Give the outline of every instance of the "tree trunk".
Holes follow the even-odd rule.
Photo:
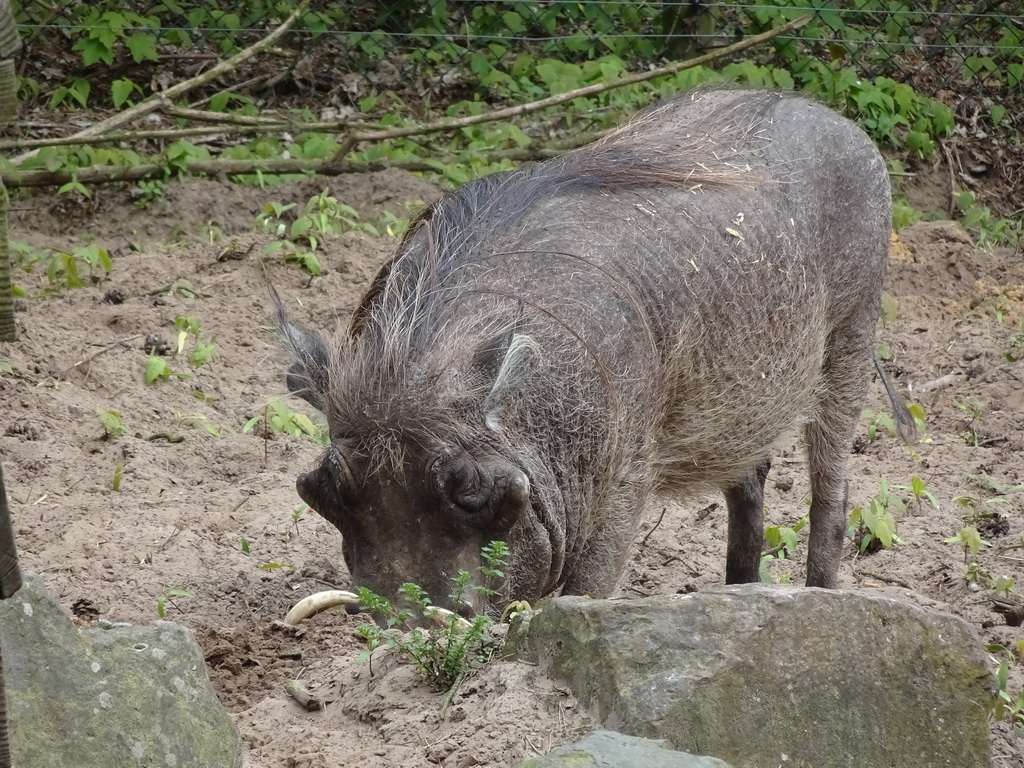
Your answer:
[[[0,127],[13,121],[17,113],[17,81],[13,57],[23,47],[10,4],[10,0],[0,0]],[[0,185],[0,341],[14,341],[17,337],[13,305],[13,288],[11,280],[11,266],[9,254],[8,239],[6,190]]]
[[[0,465],[0,598],[9,598],[21,587],[22,579],[14,538],[13,526],[4,483],[2,467]],[[2,654],[0,649],[0,768],[12,768],[9,738],[5,677]]]

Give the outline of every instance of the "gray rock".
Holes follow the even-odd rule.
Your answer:
[[[541,757],[536,757],[517,764],[514,768],[613,768],[732,768],[727,763],[715,758],[693,755],[672,750],[668,741],[633,737],[610,731],[594,731],[575,743],[558,748]]]
[[[161,620],[150,626],[132,626],[78,631],[63,608],[49,595],[39,577],[25,573],[24,587],[11,598],[0,602],[0,634],[5,668],[14,764],[21,768],[103,768],[136,766],[234,768],[242,765],[242,746],[237,727],[218,702],[208,678],[202,654],[187,628]]]
[[[977,768],[991,764],[987,720],[996,685],[974,631],[959,618],[886,598],[850,591],[744,585],[694,594],[627,600],[555,599],[510,635],[508,653],[537,662],[543,672],[564,680],[605,726],[633,735],[668,739],[676,749],[719,757],[741,768],[892,768]]]

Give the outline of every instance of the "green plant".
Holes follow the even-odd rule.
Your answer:
[[[223,432],[223,427],[208,422],[207,417],[199,414],[188,415],[184,415],[179,412],[176,416],[178,423],[184,427],[201,430],[214,437],[220,437]]]
[[[177,332],[177,341],[175,354],[180,355],[184,348],[186,340],[190,335],[195,338],[187,359],[193,369],[198,369],[212,360],[213,350],[216,344],[216,337],[212,337],[209,342],[201,342],[200,337],[200,328],[199,321],[193,316],[180,316],[175,319],[175,328]]]
[[[961,215],[961,223],[965,230],[972,234],[979,246],[984,247],[1003,244],[1014,245],[1018,243],[1024,233],[1024,220],[995,218],[988,207],[977,204],[974,194],[966,189],[953,194],[956,206]]]
[[[260,569],[265,571],[286,570],[295,571],[297,570],[296,566],[288,563],[276,562],[268,562],[261,565]]]
[[[1020,483],[1012,485],[1006,485],[994,479],[983,470],[976,475],[965,471],[962,475],[967,479],[975,483],[979,488],[996,493],[997,497],[988,500],[991,501],[1004,501],[1004,497],[1024,490],[1024,483]]]
[[[1003,659],[999,664],[997,675],[998,690],[996,700],[992,710],[994,717],[998,720],[1004,720],[1010,723],[1016,737],[1024,739],[1024,689],[1018,692],[1015,696],[1007,690],[1009,671],[1009,663]]]
[[[967,444],[976,447],[980,446],[981,436],[977,427],[984,421],[985,415],[983,406],[977,403],[953,400],[955,407],[965,414],[968,419],[963,428],[960,434]]]
[[[474,661],[487,661],[498,645],[491,632],[495,621],[486,615],[477,615],[469,622],[450,612],[441,613],[432,604],[429,596],[420,586],[405,582],[398,591],[410,608],[400,609],[387,599],[361,587],[359,594],[362,609],[375,615],[385,626],[367,623],[357,627],[356,633],[367,642],[367,650],[360,655],[360,660],[370,662],[374,651],[384,645],[398,653],[399,657],[414,664],[426,681],[438,690],[450,689],[459,684]],[[453,577],[451,598],[454,604],[461,605],[471,591],[494,596],[497,581],[504,578],[503,566],[509,552],[504,542],[492,542],[482,549],[481,585],[471,585],[471,573],[463,570]],[[403,633],[411,621],[440,621],[442,626],[414,627]]]
[[[974,525],[962,527],[955,536],[944,539],[944,543],[958,543],[963,545],[965,550],[965,563],[969,552],[972,555],[977,556],[983,546],[991,546],[991,543],[983,539]]]
[[[179,589],[171,589],[158,599],[157,604],[157,612],[160,619],[165,618],[166,614],[165,604],[169,603],[176,610],[180,613],[184,613],[173,598],[195,598],[193,594],[187,591]]]
[[[861,414],[861,420],[868,420],[867,431],[867,438],[869,442],[874,442],[880,438],[883,432],[892,437],[896,437],[898,433],[896,425],[892,417],[888,413],[882,412],[876,412],[865,409]]]
[[[177,332],[177,343],[175,353],[177,356],[183,351],[186,339],[191,334],[197,339],[199,338],[200,328],[198,320],[193,316],[180,316],[175,318],[174,325]]]
[[[296,436],[306,435],[325,445],[329,438],[325,431],[312,422],[308,417],[301,413],[292,411],[285,403],[278,399],[270,399],[264,407],[263,413],[250,418],[243,427],[243,434],[251,431],[258,425],[263,425],[262,433],[266,438],[272,432]]]
[[[189,374],[172,371],[166,361],[154,352],[151,352],[146,362],[144,374],[145,385],[150,386],[159,380],[165,381],[173,377],[189,377]]]
[[[121,413],[113,410],[99,410],[98,420],[104,429],[103,440],[112,441],[118,437],[129,433],[129,429],[124,425]]]
[[[918,506],[919,512],[921,505],[923,499],[927,499],[936,510],[939,506],[935,496],[927,487],[924,481],[917,476],[912,476],[910,485],[899,485],[895,487],[900,490],[911,491]]]
[[[764,538],[767,551],[762,555],[759,567],[759,580],[763,583],[790,583],[792,574],[785,573],[777,578],[773,577],[770,568],[773,561],[789,559],[794,553],[798,545],[798,533],[809,523],[809,517],[805,516],[791,527],[782,525],[766,527]]]
[[[904,198],[894,198],[892,204],[892,226],[895,231],[898,232],[915,223],[922,220],[925,217],[923,212],[910,206]]]
[[[296,538],[299,534],[299,523],[308,507],[306,504],[301,504],[291,512],[291,520],[295,529]]]
[[[1018,330],[1009,337],[1008,341],[1010,349],[1003,354],[1003,358],[1008,362],[1018,362],[1024,355],[1024,339],[1024,315],[1022,315],[1019,322]]]
[[[900,498],[890,492],[887,478],[881,479],[879,492],[872,497],[867,506],[853,508],[848,522],[847,535],[855,540],[861,555],[880,548],[888,549],[899,543],[897,517],[906,512],[906,506]]]
[[[139,195],[135,201],[135,205],[140,208],[146,208],[152,203],[162,198],[166,191],[167,183],[166,179],[155,178],[140,180],[137,185]]]
[[[55,292],[84,287],[98,282],[113,271],[113,262],[107,251],[98,245],[81,246],[72,251],[47,250],[36,250],[26,244],[15,241],[12,245],[16,264],[27,272],[32,272],[36,265],[42,266],[45,272],[50,291]]]
[[[331,196],[328,188],[324,188],[322,192],[310,198],[289,226],[283,216],[297,206],[293,203],[289,204],[268,202],[257,219],[257,226],[281,239],[287,231],[288,238],[269,243],[262,251],[266,256],[281,250],[285,262],[292,262],[314,275],[322,275],[322,268],[316,254],[324,237],[352,231],[360,231],[376,237],[381,235],[378,226],[362,221],[354,209]],[[398,232],[400,219],[393,216],[384,218],[390,231]]]

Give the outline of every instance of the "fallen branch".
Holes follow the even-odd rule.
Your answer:
[[[801,28],[810,21],[811,16],[804,16],[761,34],[746,39],[738,43],[686,60],[612,81],[584,87],[529,103],[460,118],[442,120],[417,126],[379,131],[356,133],[353,137],[356,142],[374,141],[440,132],[514,117],[584,97],[664,76],[730,56],[766,42],[782,34]]]
[[[359,163],[340,161],[334,158],[320,160],[290,159],[219,159],[190,162],[187,166],[188,175],[204,175],[216,177],[255,174],[279,175],[304,173],[329,176],[372,171],[392,167],[415,172],[438,172],[443,165],[455,162],[458,158],[438,158],[433,161],[406,161]],[[60,186],[72,181],[87,185],[121,182],[135,182],[153,177],[166,178],[170,170],[164,165],[148,163],[131,167],[106,165],[85,167],[73,172],[40,170],[0,172],[0,181],[9,188]],[[515,161],[528,161],[557,155],[564,150],[521,148],[494,152],[483,157],[489,162],[507,159]]]
[[[230,132],[237,134],[291,131],[337,133],[351,131],[350,121],[334,121],[311,123],[268,117],[233,116],[201,110],[176,107],[170,104],[170,99],[206,83],[232,69],[264,48],[290,27],[306,3],[302,4],[281,26],[267,37],[207,72],[171,87],[124,112],[102,121],[72,136],[55,139],[31,139],[0,142],[0,150],[120,141],[147,138],[176,138],[204,134],[204,129],[188,128],[177,131],[124,133],[113,136],[100,135],[159,108],[171,116],[239,125]],[[516,117],[584,97],[668,75],[742,52],[805,25],[811,17],[804,16],[767,32],[693,58],[615,80],[584,87],[529,103],[459,118],[448,118],[429,123],[386,130],[368,130],[349,132],[342,142],[342,150],[330,162],[335,165],[358,143],[425,135]],[[151,169],[143,172],[132,169],[132,173],[109,178],[102,172],[93,177],[80,169],[76,180],[84,184],[143,179],[155,172]],[[22,183],[9,173],[4,178],[9,186],[44,186],[67,183],[72,178],[67,174],[59,181],[39,181],[43,176],[30,176]],[[13,159],[16,164],[33,155],[34,151]],[[432,166],[426,164],[414,170],[433,170]],[[213,173],[239,173],[245,171],[214,171]],[[301,172],[307,168],[276,172]],[[26,170],[25,174],[41,173]]]
[[[74,369],[95,359],[101,355],[138,338],[142,335],[140,333],[135,335],[123,338],[105,346],[75,363],[64,370],[57,377],[58,381],[64,380],[68,374]]]
[[[281,124],[281,120],[275,117],[255,116],[216,112],[180,107],[168,104],[162,111],[169,116],[204,122],[227,123],[243,126],[264,126]]]
[[[205,126],[171,129],[160,129],[111,133],[96,137],[81,137],[77,135],[72,136],[31,139],[16,139],[0,141],[0,152],[4,151],[55,146],[90,145],[137,141],[149,139],[174,139],[217,134],[246,135],[290,132],[345,133],[351,130],[351,123],[337,121],[316,123],[308,123],[300,121],[288,121],[276,119],[272,122],[247,125],[232,124],[227,122]]]
[[[247,48],[194,77],[176,84],[109,118],[101,121],[75,134],[79,138],[99,136],[170,104],[171,100],[224,75],[273,44],[291,27],[307,7],[309,0],[302,0],[289,17],[271,33]],[[33,151],[13,159],[14,165],[22,162],[35,154]]]

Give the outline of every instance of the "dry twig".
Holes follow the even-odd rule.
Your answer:
[[[147,114],[170,105],[171,100],[214,80],[234,70],[246,61],[275,43],[295,22],[306,10],[309,0],[302,0],[289,17],[271,33],[247,48],[200,74],[155,94],[124,111],[92,125],[76,134],[77,138],[95,137],[127,124]],[[34,155],[35,150],[13,159],[13,163],[17,164]]]

